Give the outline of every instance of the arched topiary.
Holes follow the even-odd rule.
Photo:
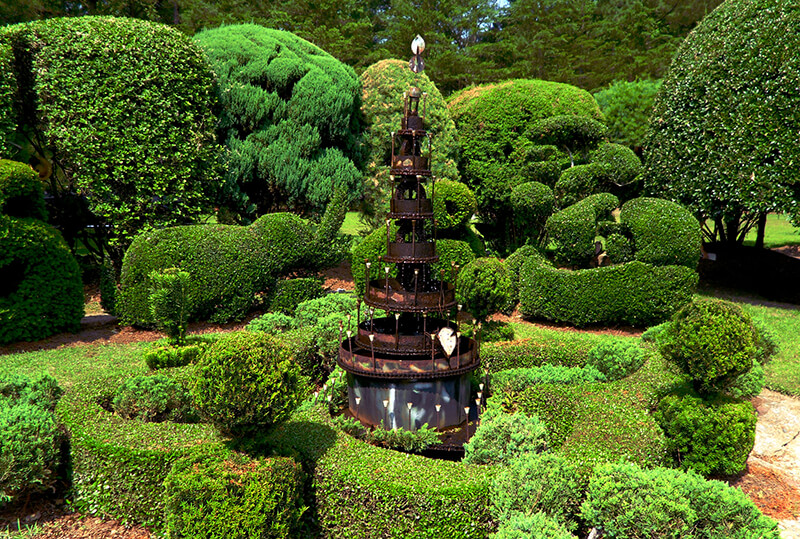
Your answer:
[[[410,70],[406,61],[388,59],[372,64],[360,76],[363,88],[361,109],[369,126],[365,135],[369,155],[365,170],[367,203],[370,207],[364,208],[365,212],[375,212],[372,222],[379,223],[385,216],[391,182],[388,172],[391,149],[391,133],[399,128],[403,112],[403,95],[413,86],[420,88],[421,92],[427,93],[425,109],[425,129],[433,135],[432,146],[433,152],[432,171],[435,178],[458,181],[460,177],[457,166],[458,151],[457,132],[444,99],[436,86],[425,73],[415,74]]]
[[[193,40],[206,52],[219,81],[221,113],[219,129],[220,137],[230,151],[225,187],[229,203],[249,217],[287,206],[318,211],[324,208],[336,186],[345,186],[351,198],[361,191],[361,173],[357,168],[361,163],[360,83],[354,71],[314,45],[288,32],[250,24],[219,27],[198,33]]]
[[[642,173],[643,168],[639,157],[629,148],[620,144],[610,143],[602,143],[591,155],[592,162],[604,165],[607,171],[607,178],[609,182],[618,186],[622,186],[633,182],[638,175]]]
[[[555,205],[555,197],[552,189],[546,185],[538,182],[527,182],[513,188],[511,203],[513,209],[514,221],[520,239],[524,238],[537,245],[541,243],[544,236],[544,227],[547,220],[553,212]]]
[[[608,129],[608,136],[612,142],[625,145],[633,149],[641,149],[644,143],[648,123],[653,109],[653,105],[656,94],[661,85],[661,80],[641,80],[633,82],[621,81],[615,81],[609,87],[595,93],[594,97],[603,113]]]
[[[465,184],[459,182],[447,180],[438,180],[435,186],[435,195],[433,199],[433,211],[437,229],[441,231],[457,231],[465,225],[477,209],[475,195]]]
[[[595,238],[597,231],[597,222],[609,217],[611,213],[619,204],[617,197],[607,193],[600,193],[588,197],[554,214],[547,220],[546,228],[550,238],[557,248],[554,256],[555,262],[561,265],[578,266],[586,266],[594,254],[595,248]]]
[[[29,74],[29,91],[22,92],[21,113],[17,120],[27,129],[41,130],[35,141],[43,140],[44,147],[35,148],[40,155],[55,156],[56,174],[69,188],[84,195],[93,214],[109,227],[110,240],[120,258],[133,237],[144,228],[185,223],[209,207],[207,196],[215,189],[217,149],[214,143],[213,85],[214,77],[201,50],[184,35],[171,27],[130,18],[96,17],[71,17],[42,20],[3,28],[2,33],[14,41],[17,51],[12,69],[18,77]]]
[[[626,225],[631,232],[635,259],[654,265],[683,265],[692,269],[696,268],[701,255],[701,234],[699,222],[688,210],[673,202],[661,199],[641,197],[628,201],[622,207],[619,220]]]
[[[43,194],[42,184],[37,175],[28,165],[14,161],[0,159],[0,214],[21,218],[28,217],[41,220],[47,219]]]
[[[126,253],[121,269],[121,285],[117,305],[122,321],[127,324],[150,325],[153,321],[148,299],[151,286],[150,275],[152,271],[175,267],[190,273],[189,318],[222,322],[240,317],[257,303],[257,294],[267,292],[277,277],[298,266],[306,264],[312,240],[310,225],[298,216],[286,213],[276,213],[261,217],[248,227],[229,225],[198,225],[168,228],[143,234],[136,238]]]
[[[707,239],[736,243],[743,240],[742,230],[771,211],[787,211],[800,218],[800,192],[797,188],[797,164],[800,160],[800,147],[797,143],[800,119],[795,113],[800,107],[800,54],[800,5],[790,0],[729,0],[710,13],[685,40],[678,51],[656,99],[645,150],[647,192],[653,195],[674,200],[686,206],[703,220],[712,219],[715,229],[706,231]]]

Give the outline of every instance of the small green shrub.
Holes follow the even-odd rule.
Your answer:
[[[527,182],[516,186],[512,190],[511,205],[514,216],[514,224],[517,229],[520,240],[528,241],[535,245],[540,245],[544,238],[545,224],[555,207],[555,200],[553,189],[542,183],[536,182]]]
[[[151,291],[149,297],[150,310],[152,318],[155,322],[157,327],[167,335],[172,342],[180,345],[185,342],[188,319],[188,296],[190,285],[190,274],[175,268],[168,268],[164,270],[151,272],[149,276],[151,284]]]
[[[719,481],[706,481],[696,474],[660,468],[645,470],[631,463],[614,463],[599,466],[590,480],[586,499],[581,508],[581,515],[587,525],[600,528],[610,537],[645,537],[653,539],[715,539],[719,538],[744,539],[749,538],[780,539],[777,523],[761,514],[757,507],[741,490],[730,487]]]
[[[632,261],[634,257],[633,247],[630,240],[626,237],[620,234],[613,233],[606,237],[605,246],[605,251],[612,264],[622,264]]]
[[[641,368],[645,360],[644,351],[634,342],[617,340],[601,343],[590,350],[588,356],[588,364],[595,367],[611,381],[618,380],[627,376]]]
[[[511,341],[515,338],[514,328],[511,324],[507,322],[491,320],[481,324],[480,328],[475,324],[461,324],[462,335],[475,339],[479,339],[481,343],[497,342],[504,341]]]
[[[303,302],[321,297],[324,293],[322,285],[318,279],[312,278],[299,278],[295,279],[282,280],[277,282],[269,304],[269,310],[276,313],[282,313],[288,315],[293,315],[298,305]]]
[[[43,221],[47,220],[42,183],[35,171],[27,164],[0,158],[0,214],[18,218],[31,218]]]
[[[491,535],[491,539],[577,539],[571,532],[556,520],[549,517],[545,513],[538,512],[530,515],[518,512],[512,512],[511,514],[500,521],[498,530],[495,534]]]
[[[18,375],[0,375],[0,406],[11,406],[19,404],[29,404],[49,411],[53,411],[63,393],[56,380],[46,373],[33,380],[27,377]]]
[[[155,422],[167,420],[180,420],[187,414],[188,396],[184,388],[170,377],[162,375],[138,376],[130,379],[117,388],[112,403],[113,410],[124,418]]]
[[[233,332],[222,337],[207,350],[198,364],[197,381],[192,391],[195,405],[202,416],[222,432],[237,435],[259,428],[266,428],[287,418],[308,393],[308,379],[301,375],[299,368],[293,360],[291,351],[284,347],[270,335],[253,332]]]
[[[463,267],[459,273],[456,292],[456,299],[468,311],[479,320],[484,320],[491,314],[502,310],[512,303],[514,287],[508,270],[503,262],[495,258],[479,258]]]
[[[726,394],[736,399],[749,399],[760,394],[764,387],[765,383],[765,372],[763,367],[759,363],[755,363],[753,367],[749,370],[735,378],[725,389]]]
[[[366,271],[365,260],[370,261],[369,280],[385,278],[384,267],[388,265],[390,269],[391,275],[395,275],[394,264],[380,263],[379,258],[386,255],[387,249],[387,233],[385,226],[378,228],[352,247],[351,252],[352,266],[351,270],[353,276],[356,294],[360,297],[365,293],[366,283]],[[390,234],[395,234],[398,226],[394,223],[390,223]]]
[[[546,229],[555,247],[554,261],[560,265],[585,267],[594,255],[598,221],[607,220],[619,203],[617,197],[607,193],[600,193],[585,198],[578,202],[554,214],[547,220]]]
[[[401,428],[385,429],[383,425],[371,430],[365,430],[359,421],[353,418],[344,418],[344,416],[337,416],[334,422],[338,428],[360,439],[372,444],[407,452],[420,453],[432,445],[440,442],[439,434],[435,429],[428,427],[427,423],[416,430],[412,431]]]
[[[691,269],[696,269],[701,253],[701,232],[699,222],[688,210],[673,202],[661,199],[641,197],[626,202],[621,208],[620,219],[630,230],[635,253],[635,259],[655,265],[683,265]]]
[[[676,465],[684,469],[690,469],[704,476],[715,475],[731,475],[745,470],[747,457],[753,448],[755,439],[756,415],[752,404],[746,401],[716,400],[707,402],[693,396],[669,395],[660,402],[655,417],[667,436],[667,445]]]
[[[537,367],[547,363],[569,367],[582,367],[586,365],[589,350],[599,341],[596,337],[554,331],[550,332],[543,332],[535,337],[508,342],[487,343],[481,346],[481,359],[484,366],[489,372],[496,373],[507,369]]]
[[[576,516],[579,512],[584,490],[586,486],[576,465],[563,456],[548,452],[541,454],[529,453],[521,455],[500,471],[492,482],[491,493],[494,507],[493,514],[504,519],[514,512],[529,514],[542,512],[573,530],[577,529]]]
[[[144,353],[144,360],[148,367],[152,370],[185,366],[196,362],[207,346],[203,344],[189,344],[182,346],[161,346],[155,347]]]
[[[299,521],[306,509],[303,505],[302,496],[303,473],[300,465],[288,458],[281,457],[253,460],[241,455],[216,449],[216,451],[197,452],[176,461],[165,480],[166,534],[171,539],[188,539],[197,537],[271,539],[296,537]]]
[[[640,339],[644,342],[648,342],[655,343],[660,335],[666,330],[670,323],[671,322],[667,321],[660,324],[655,325],[650,327],[643,332]]]
[[[545,426],[535,415],[529,416],[520,413],[512,414],[504,413],[499,404],[494,404],[490,401],[482,415],[480,424],[471,439],[464,445],[465,455],[463,461],[469,464],[508,464],[519,457],[528,453],[538,453],[544,450],[547,444],[547,434]]]
[[[591,158],[593,163],[597,163],[606,169],[606,174],[605,179],[612,184],[619,186],[623,186],[632,182],[642,173],[643,167],[640,159],[631,149],[626,146],[619,144],[606,142],[600,145],[592,154]]]
[[[477,258],[473,250],[467,242],[461,240],[442,238],[437,241],[436,246],[436,251],[439,257],[439,261],[431,265],[431,271],[433,275],[440,275],[441,270],[445,270],[445,279],[451,281],[455,277],[453,263],[462,268]]]
[[[271,334],[276,334],[297,328],[297,323],[294,317],[281,313],[273,313],[271,312],[254,319],[248,323],[246,329],[250,331],[258,331]]]
[[[567,367],[559,365],[544,364],[538,367],[509,369],[498,372],[491,376],[491,384],[495,391],[500,391],[504,393],[516,393],[521,392],[536,384],[575,384],[589,382],[603,382],[607,381],[606,375],[591,364],[584,367]],[[597,349],[599,345],[590,350],[590,352]]]
[[[562,209],[572,205],[593,194],[598,193],[602,184],[608,176],[607,168],[603,165],[595,163],[590,163],[574,166],[566,169],[560,176],[554,187],[554,194],[558,207]]]
[[[474,193],[467,185],[456,181],[446,180],[438,180],[434,187],[433,209],[436,228],[442,231],[458,230],[465,226],[468,221],[478,209]]]
[[[334,358],[338,351],[340,343],[339,336],[344,334],[349,329],[355,333],[358,300],[349,294],[329,294],[320,298],[303,302],[297,307],[295,320],[298,328],[313,328],[315,343],[319,354],[328,358]],[[362,320],[368,316],[366,305],[362,310]],[[381,316],[382,311],[376,311],[374,317]]]
[[[661,353],[665,358],[674,363],[692,378],[698,390],[706,393],[722,389],[740,375],[752,368],[758,356],[757,341],[757,331],[749,315],[739,306],[730,302],[712,299],[700,299],[692,302],[676,313],[668,327],[660,334],[657,342]]]

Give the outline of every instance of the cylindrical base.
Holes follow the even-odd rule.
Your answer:
[[[467,417],[463,408],[470,405],[470,372],[459,375],[433,380],[405,381],[388,381],[348,374],[348,392],[350,412],[364,423],[378,427],[382,421],[385,429],[402,428],[408,430],[416,430],[424,424],[441,430],[464,422]],[[357,406],[355,397],[361,397]],[[436,409],[436,404],[440,405],[440,410]],[[411,403],[410,410],[407,403]]]

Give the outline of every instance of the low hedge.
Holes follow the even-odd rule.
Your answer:
[[[279,453],[299,459],[314,476],[314,494],[319,524],[323,535],[330,538],[371,539],[379,537],[428,538],[485,538],[496,526],[490,514],[489,488],[495,469],[491,467],[473,466],[442,460],[435,460],[371,446],[334,429],[323,405],[311,406],[306,405],[290,420],[266,435],[270,447]]]
[[[85,514],[110,517],[160,527],[164,520],[164,482],[174,462],[202,444],[219,444],[221,440],[209,424],[149,423],[125,420],[101,406],[109,403],[116,389],[125,380],[117,377],[92,380],[73,386],[61,399],[56,408],[56,414],[65,426],[70,439],[71,450],[73,497],[76,508]]]
[[[608,337],[593,335],[562,332],[553,330],[543,330],[533,338],[527,338],[509,342],[481,343],[481,357],[482,367],[492,373],[497,373],[506,369],[539,367],[545,364],[558,365],[566,367],[584,367],[587,363],[589,351],[597,344]]]
[[[698,281],[697,273],[684,266],[654,266],[637,261],[619,265],[574,271],[555,268],[536,259],[530,259],[523,267],[521,274],[519,311],[525,316],[569,323],[579,327],[591,324],[627,324],[644,327],[662,322],[691,300],[694,289]]]
[[[620,220],[626,224],[631,233],[635,259],[652,265],[682,265],[695,270],[701,255],[701,230],[699,222],[687,209],[671,201],[656,198],[640,197],[627,202],[621,207]]]
[[[587,197],[572,205],[552,215],[546,222],[546,229],[555,248],[554,261],[560,265],[585,267],[594,255],[598,221],[609,220],[612,211],[620,204],[618,198],[608,193],[599,193]]]
[[[198,225],[175,227],[147,232],[137,236],[123,258],[117,307],[123,324],[148,326],[154,322],[149,308],[150,272],[176,266],[190,274],[189,309],[191,319],[222,322],[241,317],[257,303],[257,294],[266,292],[278,277],[306,261],[312,241],[312,229],[306,221],[292,214],[278,213],[263,216],[248,227],[221,225]]]

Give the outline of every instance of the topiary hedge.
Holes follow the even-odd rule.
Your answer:
[[[5,27],[2,32],[15,44],[14,74],[23,84],[18,118],[21,127],[36,131],[37,152],[52,159],[69,188],[84,195],[92,213],[104,223],[119,256],[142,228],[186,223],[208,208],[208,197],[215,187],[218,150],[214,142],[214,78],[203,52],[175,28],[131,18],[95,17],[54,18]]]
[[[600,145],[591,155],[592,162],[604,166],[606,170],[606,178],[608,182],[617,186],[623,186],[632,182],[642,173],[643,169],[641,161],[637,155],[629,148],[620,144],[610,143],[607,142]]]
[[[695,270],[701,255],[701,232],[699,222],[688,210],[673,202],[661,199],[641,197],[628,201],[622,207],[619,220],[626,225],[631,235],[635,259],[650,264],[662,266],[669,265],[682,265]]]
[[[279,276],[305,263],[312,238],[311,230],[307,222],[292,214],[278,213],[264,216],[248,227],[228,225],[198,225],[168,228],[143,234],[136,239],[126,253],[122,266],[117,307],[123,324],[148,325],[153,322],[148,303],[151,271],[177,266],[190,274],[189,308],[190,318],[220,322],[240,317],[257,303],[259,294],[267,292]]]
[[[568,168],[561,174],[554,187],[554,193],[559,208],[565,208],[574,204],[593,194],[597,193],[600,189],[601,184],[608,178],[609,174],[607,167],[601,164],[595,163],[579,165]]]
[[[27,217],[44,221],[47,220],[42,183],[37,174],[27,165],[15,161],[0,159],[0,215],[6,215],[12,217],[23,218]]]
[[[608,193],[600,193],[585,198],[574,204],[554,214],[547,220],[546,229],[555,248],[554,259],[557,264],[582,267],[587,265],[594,255],[598,221],[610,219],[611,213],[619,204],[618,198]]]
[[[291,33],[254,24],[238,24],[202,31],[195,35],[194,42],[204,50],[218,79],[221,114],[218,130],[220,141],[230,150],[224,188],[225,202],[249,218],[288,207],[316,211],[322,210],[337,187],[344,187],[350,201],[361,192],[361,147],[362,127],[359,117],[361,84],[354,71],[314,45]]]
[[[324,291],[320,280],[313,278],[297,278],[282,280],[277,282],[269,303],[269,310],[273,312],[280,312],[289,315],[293,315],[298,305],[305,301],[317,298],[323,295]]]
[[[548,218],[553,212],[555,205],[555,199],[553,189],[542,183],[534,181],[525,183],[515,186],[512,190],[511,204],[517,235],[520,240],[529,242],[533,245],[541,245],[545,234],[545,225]]]
[[[683,266],[653,266],[637,261],[619,265],[574,271],[558,269],[536,260],[530,260],[522,269],[521,275],[519,311],[525,316],[569,323],[580,327],[590,324],[627,324],[643,327],[664,321],[691,300],[698,278],[695,272]]]
[[[634,82],[622,81],[614,81],[609,87],[595,93],[594,96],[604,116],[608,129],[608,136],[612,142],[625,145],[633,149],[641,149],[644,143],[648,123],[651,115],[656,94],[661,85],[661,80],[639,80]]]
[[[435,195],[433,199],[433,210],[435,223],[438,231],[444,232],[451,231],[457,231],[465,226],[477,209],[475,195],[465,184],[459,182],[447,180],[438,180],[434,186]]]
[[[14,107],[14,97],[17,90],[17,85],[16,78],[13,74],[13,68],[14,56],[11,44],[4,36],[0,35],[0,79],[0,157],[11,155],[13,146],[9,144],[16,128],[16,121]]]
[[[459,272],[456,287],[456,300],[478,320],[485,321],[489,315],[498,312],[507,308],[512,304],[514,296],[514,285],[508,269],[500,259],[488,258],[478,258],[464,266]]]
[[[545,364],[560,365],[566,367],[584,367],[587,362],[589,351],[604,338],[595,335],[571,333],[549,330],[540,330],[535,337],[520,339],[512,342],[482,343],[481,348],[482,367],[491,373],[498,373],[507,369],[540,367]]]

